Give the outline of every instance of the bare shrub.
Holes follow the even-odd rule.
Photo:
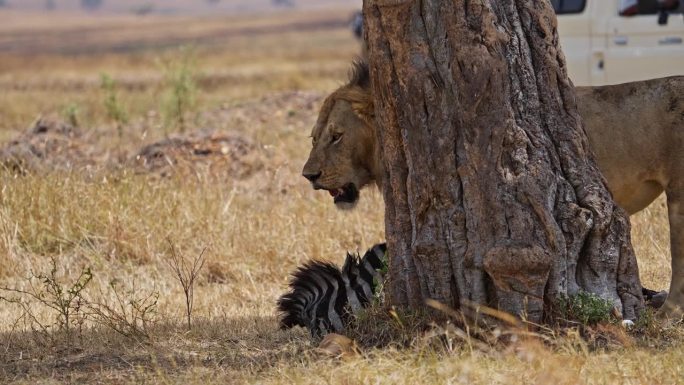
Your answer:
[[[194,293],[194,288],[195,282],[206,260],[204,256],[206,247],[201,251],[199,255],[190,262],[181,254],[177,252],[172,242],[168,240],[170,248],[170,257],[166,262],[174,273],[176,278],[181,285],[185,297],[187,329],[191,331],[191,318],[193,309]]]
[[[33,274],[27,279],[28,289],[22,289],[6,287],[0,287],[0,291],[10,294],[6,296],[0,296],[0,300],[16,304],[22,308],[23,313],[21,317],[29,324],[33,331],[38,332],[47,339],[51,340],[50,331],[55,328],[64,333],[67,348],[71,349],[74,329],[78,330],[78,336],[82,335],[82,327],[87,318],[87,314],[84,310],[87,302],[83,296],[84,291],[92,279],[93,275],[89,267],[82,269],[77,279],[70,283],[64,283],[59,279],[57,265],[55,258],[51,258],[51,270],[47,273]],[[35,302],[51,310],[55,317],[55,321],[52,325],[38,319],[33,306]]]
[[[110,304],[103,302],[95,302],[88,304],[89,311],[94,322],[111,329],[120,334],[126,337],[136,339],[149,339],[149,328],[154,322],[157,311],[157,306],[159,294],[156,290],[142,295],[136,296],[136,289],[122,289],[118,287],[116,281],[110,281],[109,286],[114,297],[114,303]]]

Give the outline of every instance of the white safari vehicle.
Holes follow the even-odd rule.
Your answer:
[[[593,86],[620,83],[676,75],[684,75],[684,0],[552,0],[557,15],[562,49],[566,57],[570,77],[576,86]]]

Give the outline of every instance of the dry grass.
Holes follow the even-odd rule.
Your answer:
[[[336,212],[328,195],[312,191],[299,175],[310,144],[307,138],[321,98],[343,80],[348,63],[358,48],[344,26],[309,31],[272,29],[272,25],[289,25],[303,16],[294,14],[289,20],[255,20],[261,32],[217,40],[202,38],[196,47],[200,73],[198,108],[189,130],[205,128],[245,138],[256,144],[251,154],[261,166],[237,177],[216,174],[191,162],[164,177],[139,171],[130,160],[145,145],[164,138],[165,130],[158,108],[163,76],[158,57],[174,57],[173,48],[90,55],[0,53],[0,144],[18,136],[38,114],[60,114],[68,103],[77,105],[86,154],[101,153],[85,166],[50,168],[20,176],[8,170],[0,171],[0,286],[29,290],[27,277],[50,269],[50,258],[57,260],[60,283],[72,282],[86,266],[92,268],[93,280],[85,290],[86,300],[109,305],[131,315],[131,304],[119,304],[112,283],[131,300],[160,296],[143,333],[116,332],[93,317],[68,345],[54,324],[55,314],[37,303],[28,305],[36,319],[29,319],[18,304],[0,303],[0,382],[6,383],[297,383],[306,384],[333,383],[614,384],[677,384],[684,378],[684,334],[680,328],[661,330],[653,327],[631,335],[613,331],[607,342],[597,343],[570,333],[545,346],[531,339],[486,352],[467,342],[451,342],[449,334],[409,332],[409,347],[364,348],[363,355],[340,361],[320,355],[304,330],[279,331],[274,302],[284,291],[289,271],[311,257],[341,261],[345,250],[361,250],[383,239],[382,200],[376,192],[364,190],[359,209],[351,213]],[[667,289],[670,273],[666,215],[663,198],[633,218],[633,240],[639,259],[644,286]],[[183,293],[169,266],[169,239],[183,255],[196,256],[206,248],[206,264],[195,287],[192,331],[185,330]],[[101,72],[107,72],[120,83],[119,97],[132,117],[118,140],[115,125],[107,120],[98,79]],[[181,31],[204,23],[187,19],[178,26]],[[36,322],[48,328],[43,334]]]

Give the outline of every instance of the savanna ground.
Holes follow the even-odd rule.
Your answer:
[[[360,251],[383,239],[382,204],[379,194],[368,189],[355,212],[337,212],[327,194],[313,191],[299,174],[311,143],[308,136],[322,98],[345,80],[347,67],[359,48],[346,26],[350,9],[325,12],[289,13],[240,20],[224,18],[149,18],[140,20],[127,16],[91,19],[71,15],[63,20],[30,14],[32,29],[13,12],[0,15],[0,266],[0,383],[327,383],[618,384],[675,384],[684,382],[684,333],[677,327],[642,326],[629,334],[610,324],[579,334],[573,329],[557,331],[542,343],[533,338],[493,348],[459,337],[440,326],[424,332],[398,328],[401,342],[378,347],[362,346],[360,355],[338,360],[321,353],[304,330],[279,331],[274,301],[285,291],[289,272],[312,257],[341,263],[345,250]],[[632,218],[632,234],[644,286],[659,290],[668,288],[670,274],[667,218],[663,198]],[[191,261],[201,255],[206,261],[196,280],[191,330],[186,326],[184,294],[172,267],[173,256]]]

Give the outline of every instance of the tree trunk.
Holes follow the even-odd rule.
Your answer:
[[[548,320],[557,298],[584,290],[611,301],[626,319],[634,319],[643,306],[637,266],[630,239],[630,227],[626,213],[615,205],[590,151],[558,41],[555,13],[548,0],[488,0],[414,1],[364,0],[364,13],[376,119],[386,167],[384,194],[386,209],[386,232],[390,257],[389,300],[395,305],[417,308],[430,298],[457,308],[466,301],[492,306],[537,322]]]

